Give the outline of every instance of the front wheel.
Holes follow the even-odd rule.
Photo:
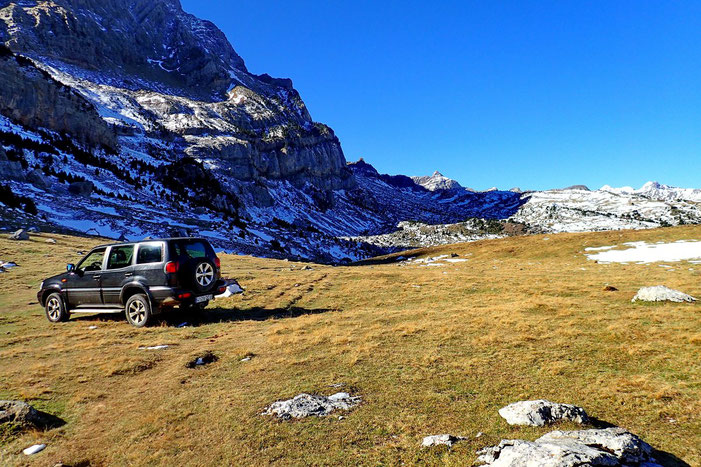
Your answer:
[[[52,293],[47,297],[45,309],[46,311],[46,315],[49,321],[55,323],[68,321],[69,317],[69,313],[66,308],[63,300],[59,293]]]
[[[128,322],[135,327],[143,327],[147,325],[151,317],[152,313],[150,302],[147,296],[143,294],[135,294],[129,298],[126,304],[126,317]]]

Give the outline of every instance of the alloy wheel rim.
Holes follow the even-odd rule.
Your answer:
[[[202,263],[197,267],[195,275],[196,280],[200,286],[205,287],[209,285],[212,281],[214,276],[214,272],[212,266],[207,263]]]
[[[129,316],[132,322],[139,324],[143,322],[145,318],[146,314],[146,309],[144,305],[141,301],[137,300],[130,304],[128,312],[129,312]]]
[[[53,320],[57,320],[59,316],[60,312],[60,304],[57,298],[51,298],[48,303],[47,305],[47,309],[49,317]]]

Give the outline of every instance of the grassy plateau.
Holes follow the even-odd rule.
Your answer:
[[[402,254],[421,258],[454,253],[467,260],[438,266],[400,265],[395,255],[347,267],[312,265],[242,256],[221,255],[223,275],[239,279],[246,293],[213,302],[201,316],[167,314],[151,327],[136,330],[119,317],[73,315],[68,323],[49,324],[35,298],[41,279],[56,274],[101,240],[50,234],[33,235],[30,241],[16,242],[0,236],[0,258],[20,265],[0,275],[0,399],[21,399],[66,421],[63,426],[46,431],[0,428],[0,465],[268,465],[472,465],[477,450],[506,438],[534,439],[553,429],[580,429],[569,422],[551,427],[510,427],[496,412],[508,402],[541,398],[582,406],[593,417],[628,429],[661,451],[658,458],[666,464],[701,466],[701,304],[630,303],[641,286],[664,285],[701,298],[701,264],[599,264],[584,257],[584,249],[633,241],[701,240],[701,225],[654,230],[516,237],[431,248]],[[282,421],[260,414],[269,403],[305,392],[328,395],[340,391],[362,396],[363,403],[351,411],[322,418]],[[469,437],[451,448],[420,448],[423,436],[445,433]],[[194,370],[186,363],[209,350],[220,360]],[[24,456],[21,450],[38,442],[48,447],[35,456]],[[140,350],[140,346],[169,345],[163,350]]]

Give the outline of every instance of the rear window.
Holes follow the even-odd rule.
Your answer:
[[[170,241],[170,254],[171,260],[178,259],[183,259],[202,258],[206,257],[212,259],[215,255],[213,249],[207,241],[194,239],[192,240],[178,240]]]
[[[143,244],[139,245],[137,257],[137,264],[161,263],[162,259],[162,254],[163,246],[159,242],[154,244]]]

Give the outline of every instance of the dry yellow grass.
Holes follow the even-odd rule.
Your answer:
[[[701,297],[701,266],[680,262],[671,270],[652,265],[601,265],[585,259],[583,248],[641,240],[701,239],[701,227],[691,226],[656,230],[521,237],[418,250],[420,256],[456,253],[469,261],[441,267],[398,266],[395,262],[377,261],[350,267],[315,266],[309,272],[290,262],[223,255],[224,274],[239,278],[247,293],[213,303],[200,324],[184,328],[174,327],[188,317],[174,316],[148,329],[134,329],[121,319],[74,316],[69,323],[51,326],[34,300],[39,281],[76,259],[76,250],[86,250],[97,241],[57,235],[58,245],[45,244],[45,236],[35,236],[29,243],[0,239],[0,258],[16,261],[21,266],[0,276],[0,398],[23,399],[66,420],[65,426],[46,432],[0,432],[0,464],[52,465],[56,463],[101,465],[384,464],[471,465],[477,449],[507,437],[534,439],[550,429],[509,427],[496,411],[515,400],[541,398],[581,405],[594,417],[625,427],[655,446],[692,465],[701,465],[701,304],[633,304],[629,301],[640,286],[662,284]],[[363,404],[340,421],[335,417],[282,422],[258,415],[268,403],[304,392],[332,393],[336,382],[363,398]],[[422,436],[447,432],[472,438],[449,449],[420,450]],[[210,350],[221,360],[194,371],[184,366],[195,354]],[[47,450],[29,459],[20,450],[36,442],[46,442]],[[139,346],[169,344],[167,351],[143,351]],[[609,283],[617,292],[602,290]]]

